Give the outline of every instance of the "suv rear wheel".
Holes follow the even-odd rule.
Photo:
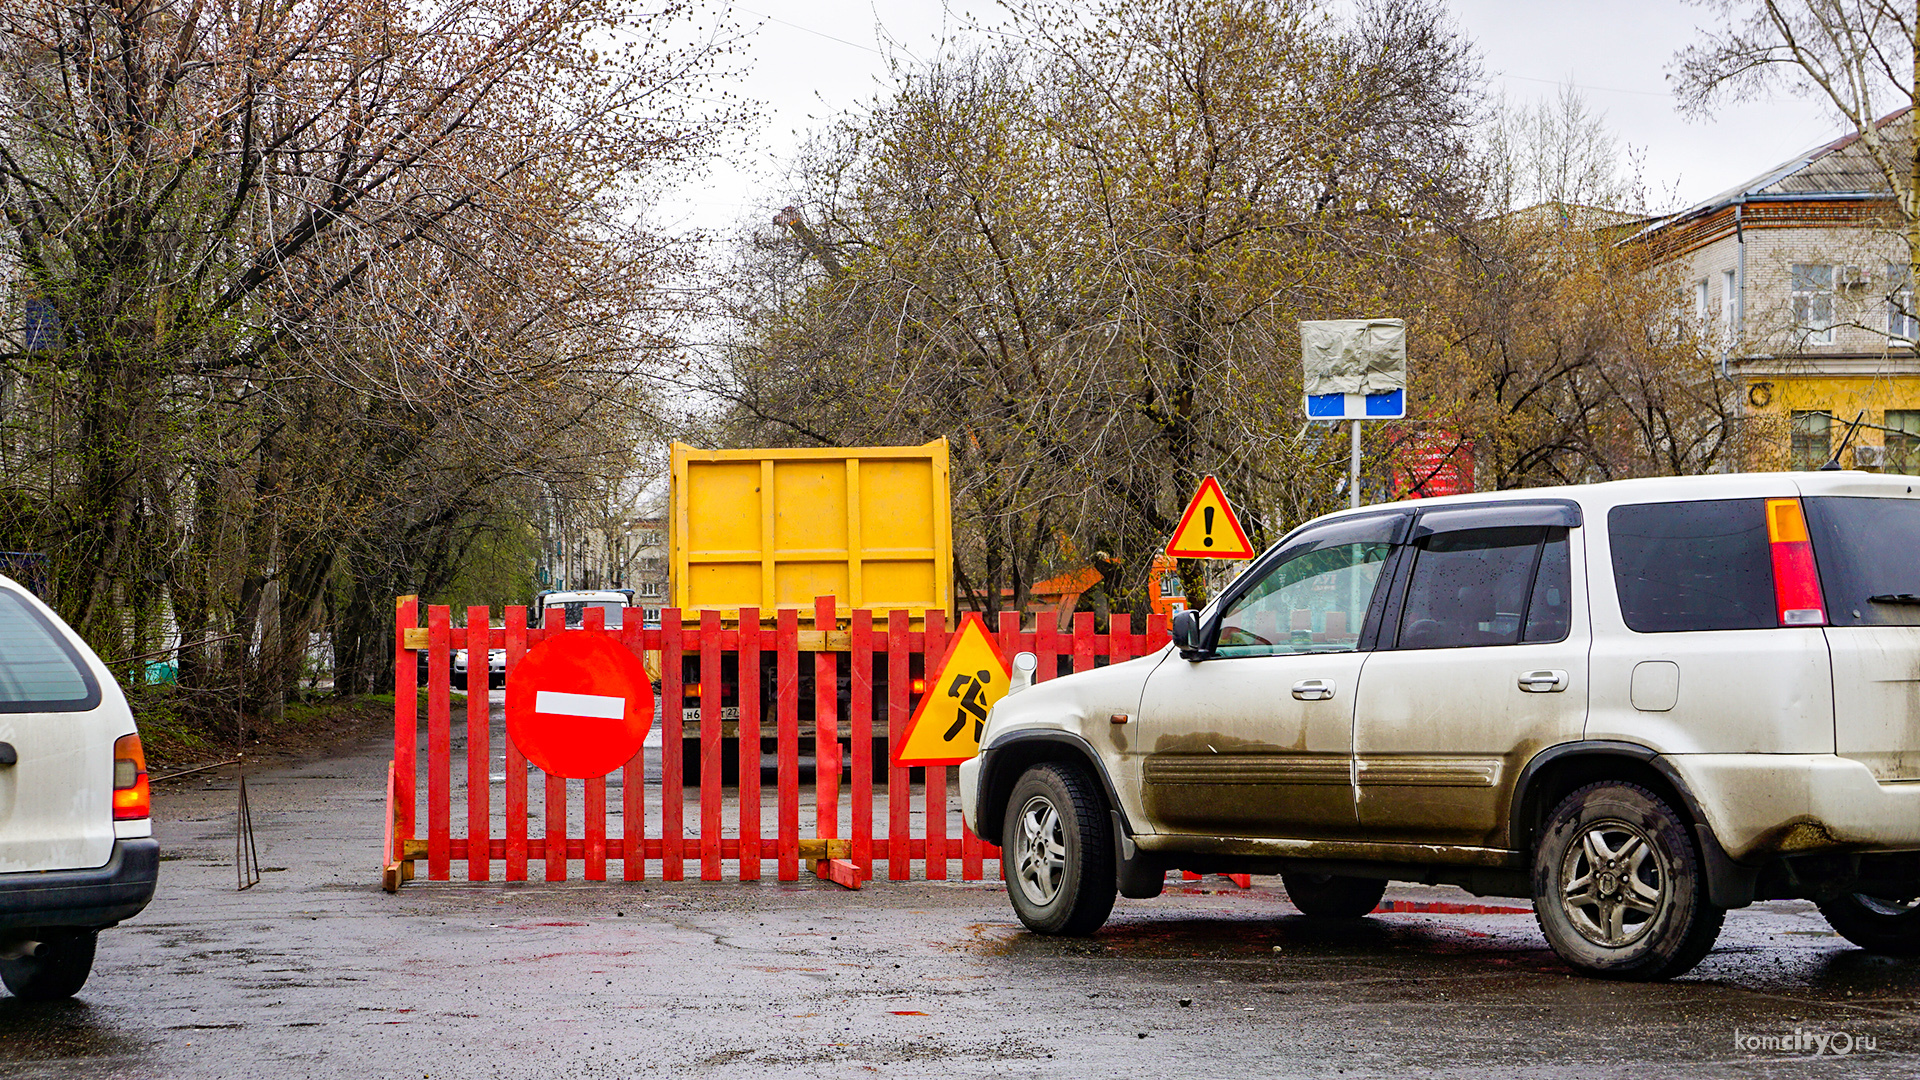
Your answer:
[[[1654,980],[1674,977],[1694,967],[1710,950],[1721,928],[1725,912],[1708,901],[1700,859],[1684,819],[1653,792],[1628,782],[1602,782],[1579,788],[1562,801],[1549,817],[1535,854],[1531,880],[1537,920],[1551,947],[1564,961],[1588,974],[1617,979]]]
[[[1029,929],[1042,934],[1084,935],[1094,932],[1106,921],[1116,899],[1117,883],[1110,819],[1093,780],[1083,768],[1064,761],[1033,766],[1018,780],[1010,796],[1002,832],[1002,856],[1007,869],[1008,891],[1018,917]]]
[[[1819,908],[1835,931],[1852,943],[1871,952],[1889,956],[1906,957],[1920,956],[1920,899],[1893,900],[1859,893],[1848,893],[1833,899],[1819,902]]]
[[[97,935],[93,930],[41,940],[32,955],[0,961],[0,980],[15,997],[29,1001],[51,1001],[73,997],[87,981],[94,958]]]
[[[1349,877],[1339,875],[1282,871],[1281,876],[1288,898],[1303,915],[1320,918],[1360,918],[1370,913],[1378,906],[1387,885],[1386,880]]]

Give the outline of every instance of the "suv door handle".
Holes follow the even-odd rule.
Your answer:
[[[1567,672],[1563,670],[1550,669],[1521,672],[1517,681],[1521,690],[1534,693],[1561,692],[1566,689],[1568,682]]]
[[[5,742],[0,742],[0,766],[12,766],[17,764],[18,758],[17,751],[12,744]]]
[[[1292,696],[1296,699],[1305,701],[1330,699],[1334,696],[1335,686],[1331,681],[1319,679],[1309,679],[1295,683],[1292,688]]]

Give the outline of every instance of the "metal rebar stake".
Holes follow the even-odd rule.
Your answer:
[[[261,876],[245,775],[243,770],[239,776],[236,824],[236,866],[238,891],[244,891],[259,883]]]

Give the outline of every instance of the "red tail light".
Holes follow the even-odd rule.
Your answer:
[[[1823,596],[1800,501],[1796,499],[1767,499],[1766,508],[1779,626],[1820,626],[1826,624]]]
[[[151,798],[148,773],[141,741],[137,733],[119,737],[114,748],[113,820],[132,820],[149,818],[151,814]]]

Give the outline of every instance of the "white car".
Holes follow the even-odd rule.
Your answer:
[[[1654,479],[1460,496],[1364,508],[1313,520],[1285,537],[1200,611],[1175,615],[1171,645],[1148,657],[1039,684],[1003,698],[988,717],[980,755],[960,767],[963,813],[978,835],[1001,839],[1014,909],[1036,932],[1089,933],[1104,923],[1116,896],[1156,896],[1167,870],[1277,872],[1305,915],[1356,918],[1374,909],[1388,880],[1455,884],[1481,895],[1530,897],[1547,941],[1575,969],[1614,978],[1666,978],[1691,968],[1712,948],[1726,911],[1768,898],[1812,898],[1839,934],[1876,953],[1920,954],[1920,478],[1827,471]]]
[[[39,1001],[70,997],[82,988],[92,967],[97,933],[139,913],[153,897],[160,851],[152,835],[148,777],[142,748],[131,713],[114,679],[85,643],[43,603],[8,578],[0,577],[0,980],[15,996]]]

